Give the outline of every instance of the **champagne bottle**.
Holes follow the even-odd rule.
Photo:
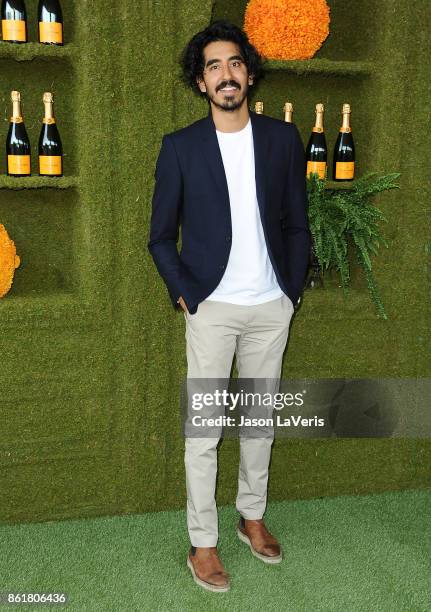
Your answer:
[[[306,148],[306,157],[307,163],[306,174],[307,176],[312,173],[317,173],[321,179],[326,178],[327,166],[327,148],[323,125],[324,105],[320,103],[316,105],[316,116],[315,123]]]
[[[263,114],[263,102],[261,101],[257,101],[255,104],[255,112],[258,114]]]
[[[285,117],[284,121],[287,122],[291,123],[292,121],[293,108],[293,104],[289,102],[286,102],[284,106]]]
[[[43,95],[43,101],[45,109],[42,126],[39,139],[38,152],[39,150],[39,175],[44,176],[62,176],[63,172],[62,163],[62,145],[53,110],[53,96],[51,92],[45,92]]]
[[[63,21],[62,12],[59,0],[39,0],[38,8],[39,36],[39,42],[44,44],[63,45]]]
[[[7,174],[15,176],[28,176],[31,174],[30,165],[30,144],[24,123],[21,111],[21,105],[20,92],[15,90],[11,92],[11,98],[13,105],[12,115],[6,141],[7,167]]]
[[[333,168],[333,180],[338,181],[350,181],[354,179],[355,155],[355,150],[350,123],[350,104],[343,104],[342,111],[342,124],[334,147]]]
[[[2,30],[2,37],[3,41],[15,43],[23,43],[27,42],[28,35],[27,28],[27,18],[25,4],[24,0],[2,0],[1,8]]]

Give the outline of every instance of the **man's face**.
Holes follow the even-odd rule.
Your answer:
[[[242,105],[248,93],[248,88],[253,82],[253,76],[248,74],[248,70],[237,44],[229,41],[216,41],[208,44],[203,50],[204,60],[203,80],[196,79],[201,92],[206,92],[207,96],[215,106],[226,111],[234,111]]]

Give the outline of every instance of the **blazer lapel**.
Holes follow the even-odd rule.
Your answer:
[[[203,153],[218,189],[222,198],[223,203],[230,210],[230,204],[228,188],[224,167],[216,132],[215,126],[210,109],[203,123],[204,128],[202,137],[203,145]],[[269,140],[265,130],[261,123],[256,113],[249,111],[251,120],[254,146],[255,169],[256,191],[261,217],[263,218],[265,204],[267,171],[266,164],[268,160],[269,148]]]
[[[204,129],[202,137],[203,145],[203,153],[223,201],[223,205],[225,205],[230,212],[230,204],[228,188],[223,162],[217,137],[215,125],[212,118],[211,108],[207,116],[204,121]]]
[[[249,110],[251,120],[254,144],[255,170],[256,192],[262,223],[264,219],[264,215],[267,186],[267,179],[268,173],[267,164],[269,164],[270,146],[270,141],[258,114]]]

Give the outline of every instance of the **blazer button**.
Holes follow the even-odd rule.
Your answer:
[[[229,242],[231,241],[231,236],[226,236],[226,241]]]
[[[220,265],[220,269],[225,269],[225,265]]]

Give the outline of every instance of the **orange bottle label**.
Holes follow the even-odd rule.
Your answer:
[[[307,167],[306,172],[307,176],[312,173],[317,173],[320,179],[324,179],[326,176],[326,169],[327,165],[325,161],[307,161]]]
[[[8,174],[30,174],[30,155],[8,155]]]
[[[25,20],[8,20],[2,19],[2,37],[4,41],[11,40],[26,41],[26,35]]]
[[[62,43],[63,41],[62,23],[58,22],[39,22],[39,38],[40,42],[47,42]]]
[[[40,174],[53,175],[57,175],[62,174],[62,155],[57,156],[45,155],[39,155],[39,170]]]
[[[354,176],[354,161],[350,162],[336,162],[336,166],[335,179],[352,179]]]

